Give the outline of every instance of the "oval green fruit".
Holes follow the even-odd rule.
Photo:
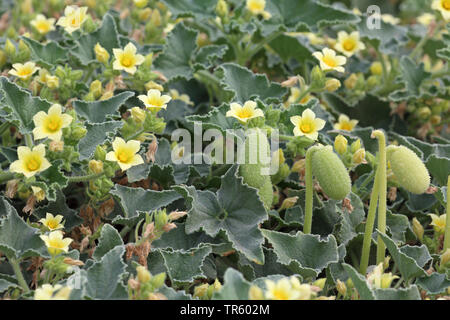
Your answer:
[[[415,194],[421,194],[426,192],[430,184],[430,176],[427,169],[415,152],[404,146],[389,146],[387,149],[387,159],[399,185],[408,191]]]
[[[331,147],[325,147],[314,152],[312,156],[312,170],[313,174],[317,179],[324,193],[334,200],[342,200],[351,192],[351,181],[347,170],[339,157],[333,152]]]

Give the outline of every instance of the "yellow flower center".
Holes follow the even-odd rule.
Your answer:
[[[60,130],[60,129],[62,125],[60,117],[56,116],[52,116],[54,117],[49,117],[47,124],[47,127],[48,131],[52,132],[56,132],[56,131]]]
[[[245,118],[249,118],[253,115],[251,111],[247,109],[241,109],[241,110],[237,112],[237,116],[240,118],[245,119]]]
[[[442,3],[442,7],[446,10],[450,11],[450,0],[442,0],[441,3]]]
[[[350,131],[352,130],[352,127],[350,123],[346,122],[345,123],[341,123],[340,127],[342,131],[343,130]]]
[[[33,158],[30,158],[26,163],[26,168],[30,171],[35,171],[40,168],[40,163],[37,159]]]
[[[323,62],[330,67],[333,67],[331,68],[337,67],[337,65],[336,60],[332,57],[328,56],[324,56],[323,58]]]
[[[355,49],[356,45],[355,41],[352,39],[348,39],[343,42],[343,48],[347,51],[353,51]]]
[[[118,154],[117,158],[118,158],[120,162],[126,163],[130,160],[131,156],[130,158],[130,153],[125,151],[120,151]]]
[[[38,23],[37,21],[36,27],[41,33],[48,32],[50,28],[50,24],[46,21],[39,21]]]
[[[286,291],[281,289],[274,289],[273,292],[273,296],[274,296],[276,300],[288,300],[289,298],[289,297]]]
[[[301,131],[305,133],[309,133],[314,130],[313,129],[310,123],[302,123],[300,126]]]
[[[155,97],[153,97],[148,99],[148,104],[149,104],[153,106],[161,107],[163,103],[162,104],[162,100]]]
[[[28,67],[22,67],[24,68],[20,68],[17,72],[18,75],[21,76],[26,76],[31,74],[32,73],[32,69]]]
[[[54,229],[58,227],[58,222],[57,224],[56,220],[49,220],[47,223],[48,228],[50,229]]]
[[[129,55],[123,55],[122,60],[121,58],[121,63],[124,67],[128,67],[132,66],[133,62],[132,56],[131,58]]]
[[[49,247],[54,248],[61,249],[65,248],[65,246],[64,242],[59,239],[55,239],[53,240],[49,240]]]

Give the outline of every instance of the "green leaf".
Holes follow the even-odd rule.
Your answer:
[[[182,290],[177,291],[172,288],[165,285],[159,289],[158,288],[158,292],[162,294],[169,300],[192,300],[192,296],[188,294],[187,294]]]
[[[73,106],[76,111],[78,115],[85,118],[88,122],[93,123],[103,123],[106,119],[116,114],[120,106],[124,104],[130,97],[134,96],[134,93],[130,91],[125,91],[106,100],[103,100],[91,102],[81,101],[79,100],[73,101]]]
[[[440,157],[435,155],[431,155],[426,162],[426,166],[433,177],[442,186],[447,184],[448,174],[449,176],[450,170],[450,159],[447,157]]]
[[[392,288],[382,289],[378,289],[374,290],[374,294],[375,294],[377,300],[422,300],[421,297],[420,293],[416,285],[413,285],[407,288],[400,288],[396,289]]]
[[[194,17],[197,19],[215,18],[216,16],[215,9],[217,4],[217,0],[162,0],[162,2],[166,4],[169,9],[169,11],[173,14],[175,18],[182,17]]]
[[[349,277],[350,277],[362,300],[375,300],[375,296],[374,293],[369,286],[364,276],[357,272],[352,266],[345,263],[342,264],[342,265],[347,273]]]
[[[228,268],[224,275],[224,283],[222,287],[219,292],[215,292],[213,296],[213,300],[248,300],[249,298],[248,294],[251,284],[245,280],[241,273],[237,271],[232,268]]]
[[[360,232],[357,231],[357,227],[364,221],[365,217],[364,205],[359,197],[355,193],[351,193],[348,197],[353,208],[353,212],[350,212],[346,209],[340,214],[341,216],[337,229],[336,237],[340,244],[341,243],[347,244],[351,240],[357,236]]]
[[[219,67],[222,74],[221,81],[221,85],[224,91],[228,94],[229,98],[228,101],[234,101],[242,104],[249,100],[258,98],[267,103],[276,102],[280,102],[283,97],[287,94],[287,89],[282,87],[279,83],[270,82],[265,74],[254,74],[251,70],[233,63],[225,63]]]
[[[39,186],[46,192],[46,196],[47,200],[51,201],[55,201],[57,197],[58,192],[67,186],[68,180],[64,175],[61,169],[62,164],[62,160],[53,161],[52,166],[46,170],[40,173],[40,178],[44,179],[45,183],[39,182],[35,184]]]
[[[64,63],[67,59],[67,49],[63,48],[57,43],[53,41],[47,42],[46,44],[42,44],[30,38],[24,37],[20,37],[28,46],[30,48],[33,60],[37,61],[46,67],[50,69],[60,63]]]
[[[426,276],[426,271],[422,268],[423,264],[423,260],[429,260],[429,255],[425,246],[417,247],[405,246],[399,249],[393,240],[392,240],[384,234],[380,232],[378,232],[386,246],[389,252],[396,264],[401,274],[406,281],[409,281],[409,279],[424,276]],[[420,258],[420,254],[424,254],[425,252],[428,254],[428,258],[427,256]]]
[[[191,252],[177,251],[169,251],[161,250],[161,253],[168,271],[168,274],[171,280],[178,284],[191,282],[199,278],[205,278],[202,268],[205,259],[211,252],[211,247],[205,246],[189,251]]]
[[[107,50],[110,55],[110,59],[114,58],[113,52],[112,48],[121,48],[120,44],[116,24],[113,17],[108,13],[104,15],[103,20],[101,26],[97,30],[92,33],[81,36],[76,42],[76,46],[71,49],[71,54],[78,58],[82,65],[86,66],[91,63],[96,61],[96,58],[94,48],[97,43],[100,43],[101,46]]]
[[[102,226],[100,238],[98,241],[98,245],[96,246],[95,250],[92,255],[95,260],[101,260],[102,257],[117,246],[123,246],[123,241],[118,231],[114,227],[109,224],[106,224]]]
[[[4,279],[0,279],[0,293],[2,293],[10,289],[17,288],[21,287],[18,284],[8,281]]]
[[[0,109],[8,113],[3,117],[7,120],[11,121],[18,126],[21,133],[29,133],[34,129],[33,116],[40,111],[47,112],[51,105],[48,101],[40,99],[39,97],[34,97],[27,91],[19,87],[15,84],[11,82],[5,77],[0,77]]]
[[[234,125],[237,121],[231,117],[226,117],[226,113],[230,108],[229,104],[223,104],[218,107],[213,108],[210,112],[204,115],[191,115],[186,118],[188,122],[200,122],[205,130],[210,129],[218,129],[224,132],[228,129],[233,129]]]
[[[411,149],[421,158],[425,161],[429,160],[429,157],[433,155],[440,158],[447,157],[450,153],[450,144],[431,144],[424,141],[419,140],[413,137],[409,137],[404,136],[391,132],[390,135],[392,140],[396,140],[400,145],[403,145]]]
[[[212,67],[217,64],[217,60],[222,58],[226,53],[229,48],[225,45],[206,45],[208,46],[201,47],[195,55],[195,63],[197,68],[208,69]]]
[[[338,250],[336,240],[331,234],[328,238],[320,239],[319,235],[305,234],[299,231],[295,235],[262,229],[263,234],[272,245],[280,263],[290,266],[291,269],[306,278],[318,276],[317,275],[331,263],[338,262]]]
[[[307,60],[312,60],[312,49],[300,42],[298,38],[282,34],[270,42],[269,45],[281,58],[284,62],[288,62],[289,60],[293,58],[300,62],[304,62]]]
[[[120,216],[114,218],[113,223],[124,224],[132,227],[141,219],[145,212],[150,212],[152,211],[168,205],[181,197],[176,191],[159,191],[147,190],[140,188],[130,188],[116,184],[115,188],[110,191],[110,193],[118,197],[125,214],[124,218]]]
[[[264,239],[258,226],[260,223],[267,219],[267,214],[255,188],[249,187],[243,184],[242,178],[237,176],[237,170],[238,166],[234,164],[221,179],[222,183],[220,189],[215,193],[208,191],[198,191],[194,187],[182,186],[173,187],[179,192],[190,202],[191,206],[186,223],[186,233],[190,234],[202,228],[206,234],[215,237],[221,229],[225,232],[235,249],[243,253],[247,258],[260,264],[264,263],[264,259],[263,252],[261,247]]]
[[[0,251],[10,258],[15,259],[22,259],[35,256],[49,257],[45,244],[40,238],[40,234],[38,230],[29,226],[17,213],[17,211],[2,197],[0,197],[0,201],[2,202],[2,206],[6,209],[6,213],[3,219],[0,220]]]
[[[65,223],[64,224],[65,230],[70,231],[76,226],[80,225],[84,221],[78,215],[76,210],[70,209],[66,203],[66,198],[62,191],[58,190],[56,193],[56,201],[50,201],[47,205],[39,207],[34,210],[33,215],[39,219],[44,217],[45,219],[46,213],[51,213],[54,215],[63,215]]]
[[[422,288],[427,291],[428,294],[438,294],[445,293],[446,291],[450,286],[450,280],[448,279],[447,278],[445,274],[441,274],[435,272],[430,275],[417,279],[416,284]]]
[[[179,22],[167,37],[167,41],[162,54],[157,57],[154,62],[154,66],[158,71],[162,72],[169,81],[182,78],[188,80],[193,77],[191,66],[194,52],[197,47],[196,41],[197,31],[188,28],[183,24]]]
[[[88,123],[85,124],[87,131],[86,135],[81,139],[78,145],[80,156],[80,160],[85,160],[91,158],[91,157],[95,151],[97,146],[102,144],[113,134],[115,134],[118,128],[122,127],[123,123],[122,121],[107,121],[102,123],[96,123],[92,124]]]
[[[111,300],[128,299],[128,293],[126,288],[122,282],[122,278],[126,273],[126,265],[123,261],[123,257],[125,250],[123,246],[117,246],[104,255],[101,260],[96,262],[86,270],[87,280],[85,288],[85,295],[92,299]]]

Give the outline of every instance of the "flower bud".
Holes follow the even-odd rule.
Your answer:
[[[424,229],[420,222],[419,222],[417,218],[413,218],[412,223],[412,229],[417,238],[422,242],[423,241]]]
[[[333,152],[331,146],[327,146],[315,151],[312,156],[312,172],[316,177],[324,193],[334,200],[342,200],[350,193],[351,187],[351,181],[348,173],[343,163],[336,153]]]
[[[86,135],[87,131],[87,129],[83,127],[77,127],[72,130],[72,138],[76,140],[80,140]]]
[[[389,162],[396,179],[401,186],[408,191],[415,194],[421,194],[426,192],[430,184],[430,176],[426,167],[416,153],[404,146],[394,146],[392,145],[387,148],[387,159]]]
[[[95,99],[99,98],[102,94],[103,88],[102,89],[102,84],[100,80],[94,80],[90,85],[90,91],[93,95]]]
[[[62,152],[64,149],[64,141],[51,141],[49,146],[49,150],[53,152]]]
[[[140,123],[144,122],[146,117],[146,113],[145,110],[144,110],[139,107],[134,107],[129,111],[131,112],[131,116],[136,122]]]
[[[341,155],[345,154],[347,150],[348,141],[344,136],[339,134],[340,135],[336,136],[334,143],[334,147],[337,153]]]
[[[423,108],[419,108],[417,112],[418,117],[424,120],[428,119],[431,115],[431,109],[428,107],[421,107]]]
[[[94,155],[95,159],[103,161],[105,161],[106,155],[106,150],[101,146],[99,145],[98,144],[94,153]]]
[[[441,123],[442,119],[443,118],[439,115],[433,115],[432,117],[431,115],[430,121],[432,125],[439,125]]]
[[[32,192],[33,190],[33,195],[35,196],[37,201],[39,202],[45,200],[46,196],[45,192],[42,188],[35,186],[31,186]]]
[[[185,216],[186,214],[187,216],[187,212],[185,211],[173,211],[175,212],[171,212],[168,216],[168,219],[171,221],[175,221]]]
[[[202,298],[207,294],[207,289],[208,291],[209,285],[206,283],[195,287],[193,297]]]
[[[280,208],[280,210],[288,209],[293,207],[296,203],[299,197],[297,196],[293,197],[290,197],[285,199],[282,204]]]
[[[168,217],[165,210],[159,210],[154,213],[155,217],[155,227],[157,230],[161,230],[168,222]]]
[[[161,92],[164,91],[164,87],[157,83],[153,81],[150,81],[145,84],[145,89],[148,91],[152,89],[155,89],[161,91]]]
[[[313,283],[314,286],[318,287],[323,290],[324,287],[326,282],[327,278],[322,278],[315,280]]]
[[[312,69],[311,74],[311,88],[317,89],[321,89],[320,90],[324,88],[326,84],[326,80],[325,75],[321,68],[318,66],[316,66]]]
[[[328,92],[333,92],[337,90],[341,87],[341,82],[337,79],[331,78],[333,79],[329,79],[326,81],[325,88]]]
[[[370,90],[374,88],[381,83],[378,76],[370,76],[367,80],[367,89]]]
[[[159,27],[161,24],[161,15],[159,11],[160,10],[154,9],[151,16],[150,23],[152,25],[156,27]]]
[[[358,80],[358,76],[356,74],[352,73],[344,82],[345,87],[350,90],[355,88],[356,85]]]
[[[371,65],[370,70],[372,74],[378,76],[382,74],[383,70],[381,62],[377,61],[376,61]]]
[[[159,289],[162,285],[163,287],[166,277],[166,276],[165,272],[162,272],[152,277],[151,282],[154,288]]]
[[[133,0],[135,6],[139,8],[143,8],[147,5],[148,1],[149,0]]]
[[[151,9],[147,7],[148,8],[143,9],[140,13],[139,11],[139,19],[142,23],[143,22],[147,20],[151,17],[152,11]]]
[[[441,256],[440,261],[440,265],[446,267],[448,264],[450,267],[450,249],[449,247]]]
[[[252,285],[249,290],[249,300],[264,300],[264,295],[262,289],[261,289],[257,286],[256,285]]]
[[[216,12],[219,17],[223,18],[227,16],[229,11],[228,6],[225,0],[219,0],[216,6]]]
[[[96,57],[97,60],[102,63],[105,64],[108,62],[110,56],[107,50],[100,45],[101,44],[97,42],[97,43],[94,48],[95,53]]]
[[[336,283],[336,288],[339,293],[343,296],[345,296],[347,291],[347,287],[346,287],[345,283],[338,279]]]
[[[7,56],[5,52],[6,51],[0,50],[0,68],[1,68],[6,64],[7,60]]]
[[[362,148],[358,150],[353,154],[352,160],[354,164],[358,164],[365,163],[365,150],[366,149]]]
[[[89,168],[93,173],[98,174],[102,173],[103,171],[103,162],[99,160],[90,160],[89,163]]]
[[[351,144],[351,152],[354,153],[358,150],[361,149],[361,140],[359,139],[355,141]]]
[[[51,89],[55,89],[59,88],[59,78],[57,76],[53,76],[49,75],[46,78],[46,82],[47,86]]]
[[[136,268],[138,281],[141,283],[145,283],[151,280],[151,275],[149,271],[143,266],[139,266]]]
[[[16,52],[16,48],[14,44],[8,39],[7,39],[5,43],[5,45],[4,50],[6,55],[11,59],[13,59],[15,56]]]

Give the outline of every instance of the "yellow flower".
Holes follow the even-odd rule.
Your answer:
[[[429,26],[428,25],[435,20],[435,16],[433,14],[429,13],[425,13],[423,14],[417,18],[417,21],[421,24],[425,26]]]
[[[31,186],[31,188],[33,192],[33,194],[38,202],[45,200],[46,197],[45,192],[42,188],[34,186]]]
[[[383,72],[383,68],[381,62],[377,61],[373,62],[370,68],[370,70],[373,75],[381,75]]]
[[[121,137],[116,137],[112,144],[114,150],[110,152],[106,155],[106,160],[111,161],[117,162],[121,169],[121,170],[125,171],[131,167],[144,163],[144,162],[141,156],[136,153],[140,150],[140,142],[135,140],[131,140],[126,143]]]
[[[80,8],[76,6],[67,6],[64,12],[65,16],[62,17],[58,20],[57,25],[61,26],[70,34],[75,31],[78,30],[86,19],[86,15],[88,8],[86,7],[82,7]]]
[[[43,111],[39,111],[33,118],[35,126],[33,133],[35,140],[43,139],[47,137],[51,140],[56,141],[60,141],[62,136],[62,129],[69,126],[73,119],[72,116],[66,114],[62,114],[62,107],[58,104],[53,104],[49,109],[47,114]]]
[[[316,117],[315,113],[309,108],[303,111],[302,116],[292,116],[290,119],[291,122],[295,127],[293,131],[295,136],[305,136],[315,141],[318,137],[318,132],[325,127],[326,121],[322,119]]]
[[[147,93],[147,95],[139,95],[138,98],[143,102],[147,109],[156,108],[158,110],[167,108],[167,103],[172,99],[170,96],[166,95],[161,95],[160,91],[156,89],[150,89]]]
[[[155,89],[160,91],[164,91],[164,87],[161,85],[153,81],[150,81],[145,84],[146,91],[147,90]]]
[[[364,148],[360,148],[353,154],[352,159],[352,160],[354,164],[358,164],[365,163],[365,150]]]
[[[302,92],[299,87],[294,87],[290,88],[290,95],[287,101],[287,103],[286,107],[287,107],[291,104],[297,103],[297,101],[300,96],[301,96]],[[314,97],[309,94],[306,95],[306,96],[299,101],[298,102],[298,103],[303,104],[305,104]]]
[[[386,23],[393,24],[391,25],[396,25],[400,23],[400,19],[393,16],[389,14],[382,14],[381,17],[382,21]]]
[[[62,285],[58,284],[54,286],[53,286],[49,284],[45,284],[41,287],[36,289],[35,292],[34,296],[34,300],[68,300],[70,296],[71,291],[71,287],[63,287]]]
[[[30,25],[34,27],[40,34],[44,35],[51,31],[55,29],[54,24],[56,19],[52,18],[48,18],[48,19],[42,14],[38,14],[35,19],[33,19],[30,23]]]
[[[370,287],[374,289],[385,289],[389,288],[393,280],[399,278],[398,276],[393,276],[392,273],[384,273],[383,270],[383,263],[379,263],[367,277],[367,281]]]
[[[16,76],[21,79],[23,80],[27,80],[39,69],[34,62],[26,62],[25,64],[17,63],[16,63],[11,66],[14,68],[9,71],[9,74]]]
[[[12,172],[21,173],[25,175],[25,177],[29,178],[33,176],[37,173],[44,171],[50,167],[51,165],[45,157],[45,144],[41,144],[36,146],[31,150],[30,148],[23,146],[18,147],[17,151],[18,155],[18,160],[14,161],[10,166],[10,171]]]
[[[433,214],[429,214],[432,220],[431,224],[436,232],[440,233],[444,233],[445,232],[446,224],[446,214],[440,215],[440,216]]]
[[[347,115],[341,114],[339,117],[338,122],[334,126],[335,129],[338,130],[352,131],[358,123],[358,120],[350,120],[350,119]]]
[[[100,45],[100,43],[97,43],[94,48],[94,51],[96,55],[96,58],[99,62],[103,63],[107,63],[108,61],[110,56],[107,50]]]
[[[444,20],[450,20],[450,0],[434,0],[432,4],[432,9],[439,10],[444,18]]]
[[[47,75],[46,78],[46,82],[47,86],[51,89],[57,89],[59,86],[59,78],[56,76]]]
[[[360,36],[358,31],[355,31],[350,34],[344,31],[340,31],[338,34],[337,44],[335,46],[336,50],[340,51],[341,52],[348,57],[350,57],[357,52],[365,49],[365,47],[364,43],[360,41]]]
[[[261,14],[264,18],[265,19],[269,19],[271,16],[272,15],[268,12],[264,10],[266,5],[266,0],[247,0],[246,5],[247,9],[253,14],[256,15]]]
[[[276,282],[269,280],[265,280],[266,288],[265,295],[266,299],[275,300],[297,300],[300,296],[300,292],[293,288],[291,283],[288,278],[282,278]]]
[[[301,284],[299,280],[294,276],[290,277],[290,282],[293,290],[297,291],[298,295],[297,300],[310,300],[316,296],[316,292],[313,291],[311,285],[309,284]]]
[[[262,110],[258,108],[256,108],[257,106],[256,102],[252,101],[248,101],[242,106],[237,103],[231,103],[230,106],[230,110],[226,112],[226,117],[233,117],[237,119],[242,123],[247,123],[247,121],[253,118],[260,117],[264,117],[264,114]]]
[[[170,89],[169,92],[172,98],[172,99],[176,100],[180,100],[184,102],[189,105],[193,105],[194,104],[190,99],[190,97],[186,94],[181,94],[181,96],[177,89]]]
[[[137,70],[136,66],[137,66],[143,63],[145,59],[143,55],[137,54],[136,55],[137,49],[130,41],[123,50],[121,49],[114,48],[113,51],[115,58],[113,65],[113,70],[123,70],[130,74],[134,74]]]
[[[133,0],[134,3],[136,7],[141,8],[145,7],[147,4],[148,0]]]
[[[52,231],[64,228],[64,223],[61,223],[63,219],[63,217],[62,215],[58,215],[54,216],[50,213],[46,213],[46,218],[43,218],[38,221],[40,222],[51,231]]]
[[[41,235],[40,237],[45,243],[47,247],[48,252],[53,256],[57,255],[63,252],[68,252],[70,243],[74,240],[67,238],[63,238],[63,232],[59,230],[55,231],[52,231],[48,236],[46,235]]]
[[[348,140],[343,136],[339,134],[340,135],[336,136],[334,143],[334,147],[338,154],[342,155],[346,153],[348,145]]]
[[[328,48],[324,48],[321,52],[315,52],[314,51],[313,56],[320,61],[320,66],[322,70],[327,71],[331,70],[335,70],[342,73],[346,70],[342,67],[347,61],[347,60],[344,56],[336,55],[336,52],[333,50]]]

